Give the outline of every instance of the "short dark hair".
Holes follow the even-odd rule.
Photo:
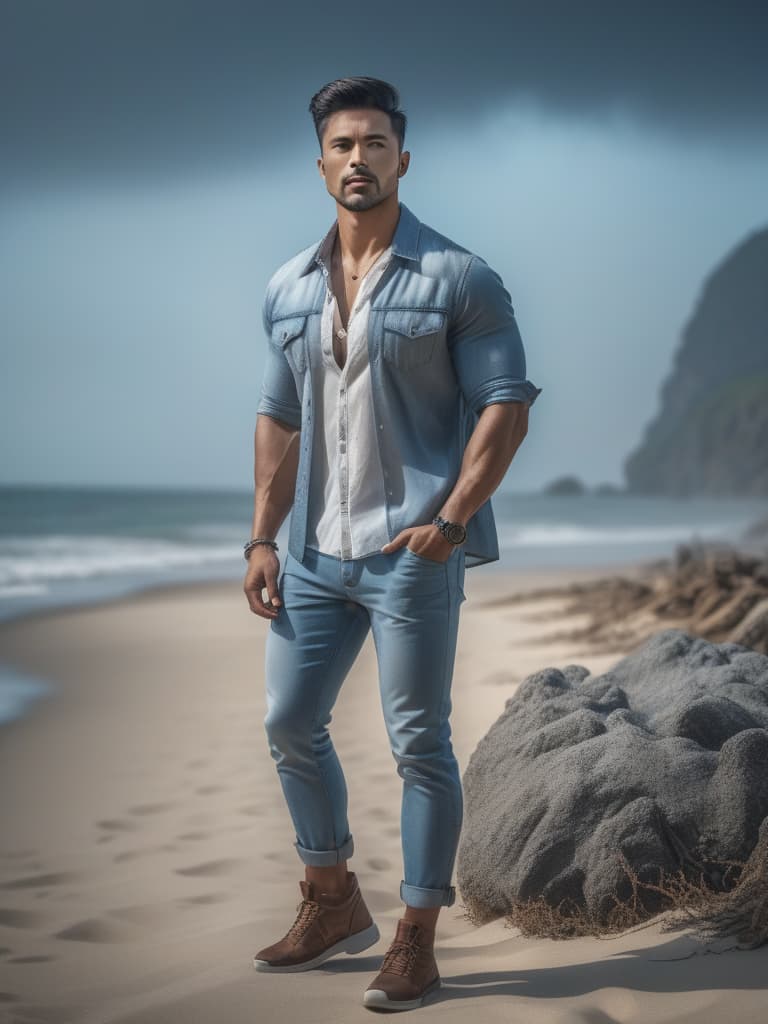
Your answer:
[[[399,109],[400,97],[397,89],[389,83],[379,79],[363,76],[355,76],[335,80],[323,86],[311,99],[309,110],[313,118],[318,139],[322,152],[322,140],[328,118],[337,111],[354,108],[373,108],[389,114],[392,129],[398,138],[399,150],[403,150],[407,120],[406,114]]]

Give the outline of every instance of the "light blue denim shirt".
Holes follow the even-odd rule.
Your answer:
[[[459,476],[464,450],[482,409],[491,403],[517,401],[532,404],[542,390],[527,380],[525,355],[510,296],[498,274],[482,259],[420,221],[401,201],[400,216],[392,241],[393,258],[373,292],[368,324],[368,342],[375,421],[378,425],[379,455],[387,493],[386,513],[390,539],[406,528],[430,523],[452,491]],[[299,461],[287,548],[296,561],[303,562],[306,543],[308,502],[312,485],[312,445],[316,379],[322,360],[320,326],[323,305],[330,285],[330,269],[318,257],[324,238],[285,262],[268,281],[262,316],[267,337],[267,358],[257,410],[301,431]],[[490,498],[468,519],[464,553],[467,568],[499,559],[498,540]]]

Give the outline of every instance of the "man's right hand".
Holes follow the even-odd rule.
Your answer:
[[[244,589],[251,611],[264,618],[275,619],[279,613],[279,607],[282,603],[279,593],[277,582],[280,564],[277,554],[271,546],[264,544],[258,544],[249,552],[248,567],[244,583]],[[263,588],[267,589],[268,599],[266,604],[261,596]]]

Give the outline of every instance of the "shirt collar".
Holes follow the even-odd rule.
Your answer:
[[[391,244],[393,254],[416,262],[419,258],[419,239],[421,223],[403,202],[399,202],[400,215]],[[335,220],[324,237],[315,247],[299,276],[303,276],[319,265],[318,260],[329,255],[338,230],[338,220]]]

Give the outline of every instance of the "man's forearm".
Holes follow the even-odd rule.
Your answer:
[[[528,418],[528,405],[520,402],[492,403],[483,409],[465,449],[459,476],[453,489],[438,513],[448,520],[465,524],[498,487],[527,432]]]
[[[300,448],[299,444],[300,432],[289,425],[264,414],[258,414],[254,439],[254,511],[251,536],[274,539],[294,500]]]

